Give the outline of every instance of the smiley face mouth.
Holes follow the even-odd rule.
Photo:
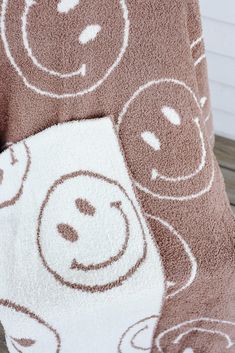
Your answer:
[[[125,225],[125,239],[122,246],[116,255],[112,256],[108,259],[102,262],[95,264],[91,264],[85,265],[81,263],[80,263],[75,259],[72,261],[70,269],[75,270],[89,271],[98,270],[106,267],[119,260],[125,253],[127,249],[129,239],[130,235],[129,223],[127,215],[125,213],[122,208],[122,204],[121,201],[115,201],[117,202],[112,202],[110,205],[111,208],[113,208],[118,211],[122,218],[123,218]]]

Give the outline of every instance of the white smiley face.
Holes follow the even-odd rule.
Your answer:
[[[89,172],[83,171],[66,175],[55,182],[50,189],[42,205],[38,223],[38,249],[44,265],[47,269],[58,281],[72,288],[88,291],[103,291],[120,285],[135,273],[146,257],[146,244],[144,231],[138,214],[132,202],[123,188],[116,182],[100,175]],[[63,255],[63,261],[57,260]]]
[[[7,300],[0,300],[0,320],[4,328],[7,346],[11,353],[38,353],[42,352],[55,353],[59,353],[61,344],[59,334],[49,325],[42,319],[26,308],[15,304]]]
[[[211,189],[214,176],[212,156],[201,119],[202,114],[200,105],[193,91],[183,82],[171,79],[163,79],[158,81],[151,81],[139,88],[125,105],[119,117],[118,126],[121,140],[123,144],[127,159],[138,188],[154,197],[161,199],[184,201],[198,197]]]
[[[97,89],[108,77],[121,61],[128,45],[129,27],[128,11],[125,0],[102,0],[98,2],[91,2],[87,0],[75,0],[71,1],[63,0],[51,0],[47,2],[40,0],[20,0],[16,8],[14,0],[3,0],[1,19],[2,38],[6,53],[11,63],[27,87],[40,94],[55,98],[61,98],[81,96]],[[111,16],[115,11],[115,24]],[[19,38],[16,45],[15,37]],[[14,24],[12,27],[12,19]]]
[[[19,143],[16,148],[12,145],[0,155],[0,209],[13,205],[19,200],[23,192],[24,184],[27,178],[30,167],[31,161],[30,156],[30,152],[28,146],[24,143]],[[14,179],[14,183],[12,182]]]

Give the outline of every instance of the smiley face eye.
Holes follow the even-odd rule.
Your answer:
[[[90,216],[94,216],[96,211],[95,207],[85,199],[78,198],[77,200],[76,198],[75,204],[77,208],[82,214]]]
[[[98,25],[88,25],[81,33],[79,37],[79,40],[81,44],[87,44],[89,42],[94,40],[97,36],[101,29],[102,28]]]
[[[167,106],[163,106],[161,110],[163,114],[168,121],[174,125],[180,125],[181,123],[181,118],[179,114],[177,113],[175,109]]]
[[[156,137],[155,133],[149,131],[145,131],[141,133],[141,138],[142,136],[143,141],[156,151],[160,150],[160,146],[161,146],[160,140]]]
[[[111,201],[110,206],[112,209],[113,207],[117,209],[121,209],[122,203],[121,201],[114,201],[116,202],[112,202]]]
[[[74,228],[67,224],[61,223],[57,225],[57,230],[61,237],[68,241],[72,242],[72,243],[77,241],[79,237],[78,236],[77,232]]]
[[[79,4],[80,0],[60,0],[57,6],[57,8],[58,12],[63,13],[67,13],[71,10],[73,9]]]
[[[201,96],[200,103],[201,108],[205,108],[204,107],[207,101],[207,97],[205,96],[203,96],[202,98]]]
[[[36,342],[35,340],[22,338],[23,339],[18,339],[11,337],[11,339],[17,343],[19,345],[23,347],[29,347],[33,346]]]

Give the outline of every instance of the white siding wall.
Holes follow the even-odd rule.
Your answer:
[[[209,76],[212,99],[212,103],[215,126],[215,130],[217,134],[235,139],[235,0],[200,0],[204,34],[207,51],[207,56],[209,68]]]

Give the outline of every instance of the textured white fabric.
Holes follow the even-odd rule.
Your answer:
[[[4,171],[1,184],[5,185],[0,201],[1,208],[0,228],[0,273],[4,274],[0,288],[0,317],[5,329],[8,347],[11,353],[17,351],[35,353],[67,353],[84,352],[89,353],[138,352],[137,345],[148,351],[161,309],[165,288],[163,271],[159,253],[149,231],[134,193],[132,185],[111,119],[107,118],[67,123],[53,127],[12,146],[2,153],[0,168]]]

